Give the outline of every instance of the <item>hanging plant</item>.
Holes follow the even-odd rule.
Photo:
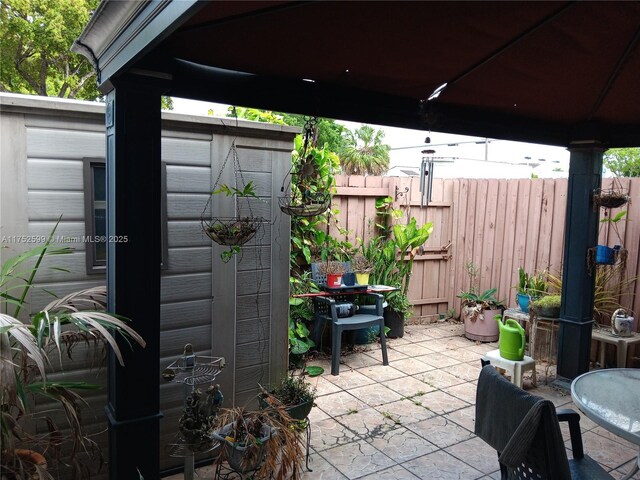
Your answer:
[[[617,208],[623,206],[629,201],[629,197],[625,192],[617,178],[614,177],[611,188],[605,189],[598,189],[594,191],[593,198],[593,203],[595,207],[612,208]]]
[[[240,169],[236,145],[234,140],[220,171],[209,198],[201,215],[201,223],[204,233],[218,245],[230,247],[219,255],[226,264],[233,256],[241,252],[241,247],[255,236],[263,220],[262,218],[253,216],[249,198],[257,198],[254,185],[252,181],[245,183]],[[212,201],[213,195],[222,195],[233,197],[235,201],[236,216],[230,217],[216,217],[206,218],[205,213]],[[236,186],[218,183],[229,159],[233,158]],[[249,215],[241,215],[240,201],[245,201]]]
[[[318,121],[317,117],[311,117],[306,123],[303,129],[303,135],[295,138],[295,149],[292,156],[292,167],[283,182],[281,192],[289,191],[289,195],[281,196],[279,200],[279,205],[282,212],[291,216],[310,217],[322,214],[330,207],[331,199],[330,191],[333,181],[332,169],[331,152],[316,147],[317,137],[317,127]]]
[[[599,207],[610,208],[617,208],[622,206],[626,204],[629,200],[629,196],[622,192],[618,191],[614,189],[597,189],[593,196],[593,204]]]

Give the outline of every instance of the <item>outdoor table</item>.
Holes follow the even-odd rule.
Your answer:
[[[354,295],[370,293],[385,293],[398,290],[398,288],[384,285],[372,285],[362,286],[357,285],[353,286],[344,286],[336,288],[329,288],[322,291],[302,294],[292,295],[296,298],[309,298],[322,296],[327,297],[346,295]]]
[[[640,369],[633,369],[619,368],[617,369],[605,369],[588,372],[574,379],[571,386],[572,399],[577,406],[588,418],[609,431],[640,447],[640,393]],[[640,469],[640,450],[636,463],[632,469],[622,480],[628,480]]]
[[[594,328],[592,331],[592,340],[596,341],[600,343],[599,358],[600,367],[604,368],[605,364],[605,344],[613,344],[616,348],[617,367],[622,368],[626,367],[628,346],[635,344],[640,342],[640,335],[634,332],[630,337],[623,337],[612,334],[610,329]]]

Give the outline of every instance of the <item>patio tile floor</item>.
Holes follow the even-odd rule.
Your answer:
[[[389,339],[389,366],[382,365],[379,345],[372,346],[341,356],[340,376],[331,376],[328,361],[324,359],[309,362],[325,367],[325,373],[317,379],[318,397],[311,418],[312,431],[310,471],[302,475],[304,480],[374,479],[378,480],[453,479],[499,479],[499,470],[496,453],[473,434],[475,393],[481,354],[498,347],[496,343],[481,344],[465,339],[462,324],[408,325],[403,339]],[[634,446],[601,428],[581,415],[581,422],[585,451],[616,478],[621,478],[632,466],[638,452]],[[570,395],[547,384],[547,371],[553,379],[554,370],[542,364],[537,366],[538,386],[532,387],[529,375],[524,374],[524,386],[535,394],[552,400],[555,405],[573,407]],[[196,478],[213,478],[213,466],[198,469]],[[181,480],[183,475],[173,475],[170,480]],[[563,427],[563,433],[568,441],[568,430]]]

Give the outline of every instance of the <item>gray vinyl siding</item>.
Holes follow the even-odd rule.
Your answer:
[[[162,160],[166,165],[168,253],[161,279],[161,357],[156,374],[182,354],[185,342],[192,343],[198,354],[225,357],[228,365],[216,381],[221,384],[227,406],[254,403],[257,383],[268,384],[286,371],[288,289],[289,219],[279,211],[277,199],[284,176],[288,170],[296,129],[241,121],[238,127],[230,128],[218,119],[163,113]],[[24,157],[23,185],[16,191],[24,192],[23,199],[0,192],[2,202],[18,202],[15,209],[25,208],[26,219],[4,215],[12,221],[3,227],[3,235],[27,233],[36,236],[46,236],[62,213],[62,219],[55,234],[61,237],[82,237],[85,233],[85,209],[83,163],[85,158],[104,158],[105,148],[103,106],[84,102],[53,102],[34,98],[0,94],[0,117],[3,129],[24,130],[24,146],[14,146],[13,150]],[[225,264],[219,258],[224,248],[214,244],[201,230],[200,218],[233,139],[237,138],[238,152],[245,181],[254,181],[259,198],[251,201],[251,212],[266,219],[256,237],[243,248],[242,257]],[[82,242],[72,244],[73,254],[51,258],[39,271],[37,287],[29,298],[33,311],[53,300],[47,291],[61,295],[105,283],[104,274],[86,274],[85,246]],[[165,446],[175,440],[176,427],[183,405],[183,385],[161,384],[161,463],[162,469],[181,465],[183,460],[166,455]],[[106,385],[106,367],[90,369],[91,363],[79,348],[80,361],[65,365],[65,378],[74,377]],[[107,428],[103,410],[107,395],[103,391],[89,395],[92,411],[87,413],[91,427]],[[217,194],[204,213],[234,215],[231,200]],[[230,160],[221,177],[221,182],[230,183],[233,179],[233,166]],[[107,434],[97,438],[107,456]],[[10,173],[21,179],[20,171]],[[52,265],[69,271],[51,269]]]

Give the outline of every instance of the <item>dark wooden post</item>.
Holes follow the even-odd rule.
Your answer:
[[[557,373],[559,384],[564,384],[588,370],[593,318],[595,267],[587,264],[588,251],[597,244],[599,217],[597,209],[593,208],[592,198],[594,191],[601,186],[602,161],[604,148],[598,143],[588,143],[570,147],[570,163],[564,245],[563,280],[562,302],[560,318]]]
[[[106,124],[107,132],[107,236],[107,274],[109,310],[132,319],[132,327],[146,340],[146,348],[130,347],[122,341],[125,365],[121,367],[112,352],[109,361],[109,392],[106,410],[109,421],[109,478],[113,480],[159,479],[159,377],[161,222],[161,125],[160,92],[146,84],[127,79],[113,81],[115,88],[107,94]]]

